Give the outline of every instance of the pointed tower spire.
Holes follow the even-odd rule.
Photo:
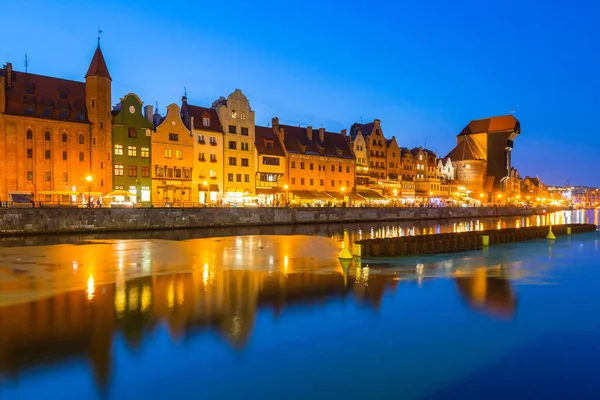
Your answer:
[[[102,52],[98,42],[98,46],[95,52],[85,77],[93,76],[106,78],[112,81],[112,79],[110,75]]]

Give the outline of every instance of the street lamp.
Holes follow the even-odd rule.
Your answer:
[[[85,178],[85,179],[88,183],[88,208],[91,208],[91,184],[93,180],[93,178],[91,175],[87,175]]]
[[[284,189],[286,192],[286,205],[289,205],[289,192],[288,190],[289,188],[287,184],[284,184]]]

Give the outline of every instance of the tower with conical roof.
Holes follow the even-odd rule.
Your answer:
[[[111,155],[112,145],[111,102],[111,85],[112,79],[110,75],[98,39],[98,44],[85,77],[86,103],[88,121],[91,123],[90,158],[89,173],[92,177],[92,191],[105,194],[112,190],[112,159]]]

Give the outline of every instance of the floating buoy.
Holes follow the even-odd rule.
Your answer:
[[[348,260],[353,259],[353,256],[349,248],[349,242],[348,233],[346,229],[344,231],[344,237],[343,246],[338,256],[338,258],[344,260]]]
[[[545,237],[550,240],[555,240],[556,238],[552,231],[552,227],[553,226],[549,225],[549,232],[547,236]]]

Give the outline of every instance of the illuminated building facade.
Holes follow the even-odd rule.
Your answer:
[[[275,128],[279,126],[278,118],[274,118],[272,122],[273,128],[256,126],[255,131],[255,147],[256,161],[255,159],[256,171],[255,177],[256,183],[256,193],[261,199],[262,204],[272,205],[283,204],[288,200],[285,185],[289,186],[286,175],[288,165],[286,152],[282,139],[284,135],[283,131]]]
[[[114,109],[112,125],[113,131],[113,160],[112,164],[113,172],[113,190],[126,191],[136,197],[130,197],[132,202],[151,203],[151,189],[152,185],[151,168],[151,160],[152,134],[154,127],[152,120],[153,114],[151,105],[146,106],[145,116],[142,111],[143,104],[137,95],[131,93],[126,95]]]
[[[84,203],[89,191],[94,198],[112,190],[111,149],[112,145],[111,110],[111,78],[99,44],[85,75],[85,83],[12,70],[12,63],[7,63],[0,71],[0,200],[6,201],[27,202],[32,200],[52,202],[71,203],[80,200]],[[86,181],[86,176],[91,176],[91,182]]]
[[[193,153],[194,148],[193,139],[181,118],[180,107],[176,104],[172,104],[167,107],[167,113],[165,117],[161,118],[152,137],[152,195],[153,201],[170,205],[182,206],[186,204],[190,205],[192,198],[192,185]]]

